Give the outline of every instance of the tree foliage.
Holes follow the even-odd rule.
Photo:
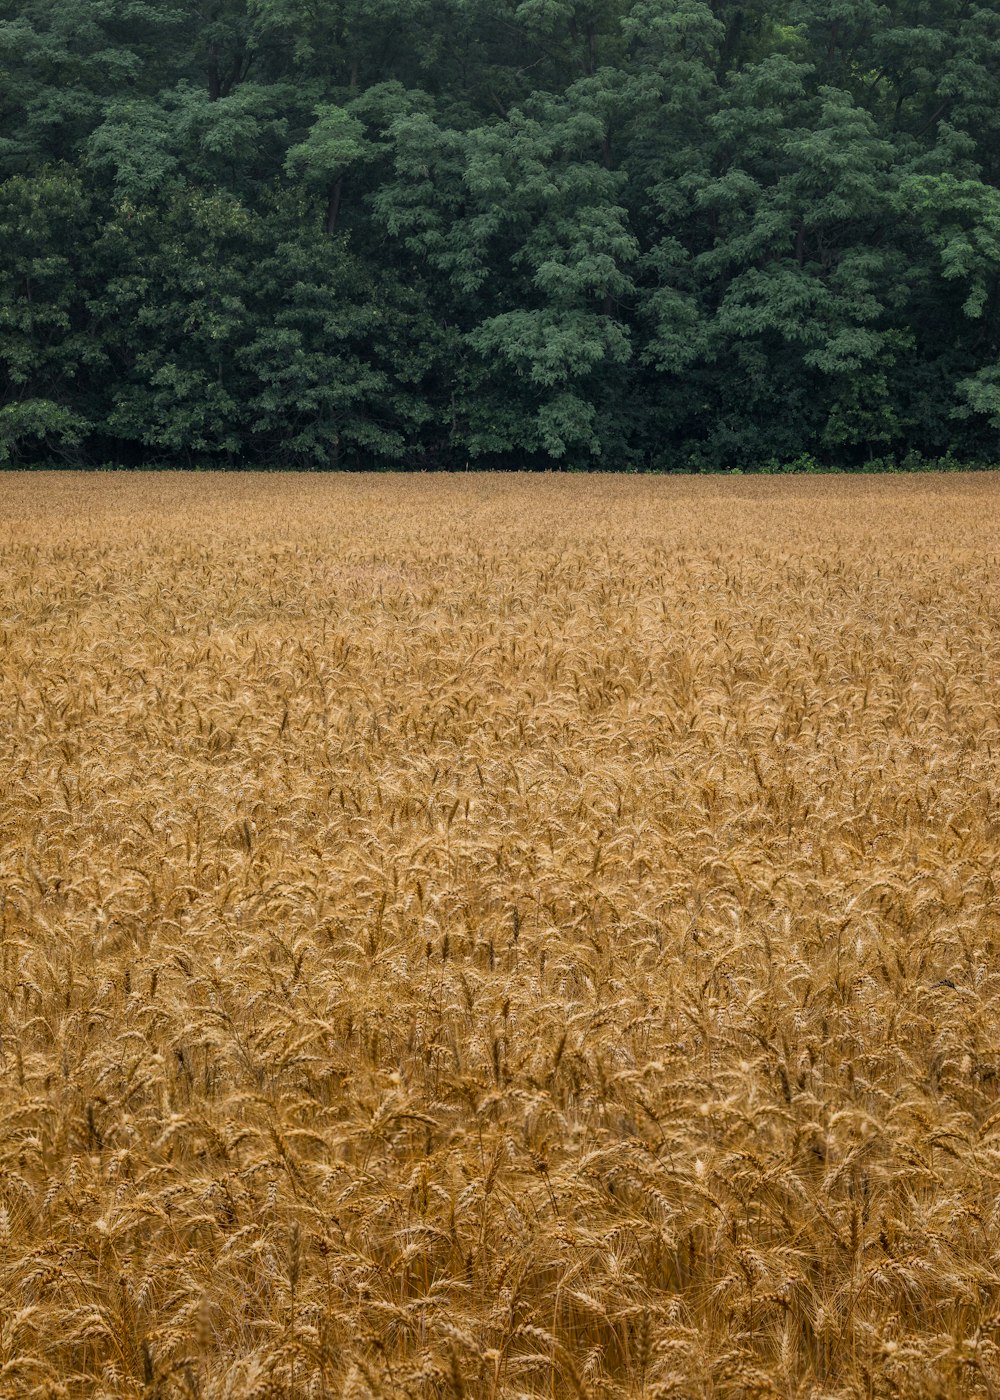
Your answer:
[[[753,467],[809,456],[850,466],[911,455],[996,459],[1000,396],[1000,0],[392,0],[0,0],[0,460],[298,466],[588,465],[628,468]]]

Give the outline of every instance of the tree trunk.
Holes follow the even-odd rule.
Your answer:
[[[207,75],[210,101],[218,101],[222,94],[222,85],[218,59],[218,52],[214,45],[210,48]]]
[[[327,235],[333,235],[336,230],[338,220],[343,181],[342,175],[329,187],[325,226]]]

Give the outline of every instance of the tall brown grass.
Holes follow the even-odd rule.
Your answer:
[[[614,1398],[881,1397],[903,1400],[1000,1395],[1000,517],[993,478],[742,480],[51,476],[3,477],[0,543],[0,1395],[14,1397]]]

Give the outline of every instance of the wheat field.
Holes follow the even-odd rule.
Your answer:
[[[0,1396],[276,1400],[838,1397],[933,1400],[1000,1396],[1000,495],[996,478],[321,477],[6,475],[0,489]]]

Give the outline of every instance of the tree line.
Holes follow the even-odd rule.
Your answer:
[[[633,470],[997,461],[1000,402],[1000,0],[0,0],[0,461],[11,464],[333,467],[595,466]]]

